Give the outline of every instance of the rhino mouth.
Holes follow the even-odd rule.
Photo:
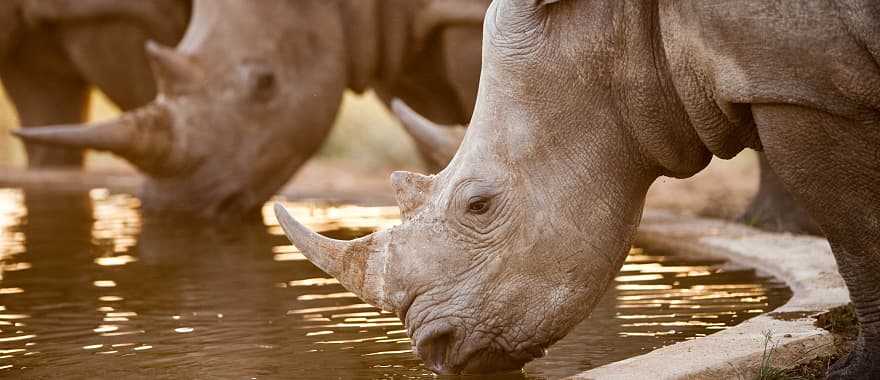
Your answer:
[[[457,375],[462,374],[481,374],[520,373],[525,364],[545,355],[546,350],[541,345],[516,346],[512,349],[506,349],[509,344],[501,343],[505,340],[499,336],[488,340],[480,337],[466,336],[462,340],[457,340],[459,329],[447,321],[438,319],[416,328],[411,336],[413,340],[412,346],[414,353],[422,359],[428,369],[439,374]]]

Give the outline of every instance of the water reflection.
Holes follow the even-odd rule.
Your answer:
[[[11,260],[12,256],[22,253],[26,250],[24,245],[25,235],[20,229],[23,219],[28,213],[23,201],[24,196],[23,191],[16,189],[0,189],[0,258],[4,263]],[[13,265],[3,265],[0,275],[4,272],[29,269],[31,264],[24,262],[19,262]]]
[[[209,227],[141,219],[137,198],[100,189],[82,194],[35,193],[0,189],[0,328],[0,371],[34,377],[50,377],[62,370],[71,377],[227,377],[362,378],[431,376],[413,355],[403,325],[397,318],[363,303],[307,261],[287,241],[269,209],[264,211],[264,225]],[[527,377],[560,377],[674,342],[709,334],[781,304],[789,297],[785,288],[719,262],[695,262],[633,249],[614,286],[591,317],[550,350],[548,357],[527,366]],[[351,238],[399,223],[396,208],[289,204],[293,214],[317,230],[336,238]]]

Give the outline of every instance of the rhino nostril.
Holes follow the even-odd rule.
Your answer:
[[[452,342],[453,336],[453,332],[444,332],[432,336],[418,344],[417,350],[419,355],[430,369],[437,373],[443,374],[447,373],[452,369],[447,367],[447,352],[449,347]]]

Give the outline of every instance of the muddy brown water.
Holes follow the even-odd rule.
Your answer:
[[[24,378],[380,378],[433,377],[413,354],[402,324],[397,318],[364,304],[307,261],[286,240],[267,208],[262,226],[214,228],[142,219],[137,198],[100,189],[82,194],[39,192],[0,188],[0,306],[0,375]],[[633,248],[612,289],[591,316],[551,349],[546,357],[529,364],[523,373],[511,377],[556,378],[650,351],[655,348],[717,332],[783,304],[791,295],[783,284],[757,275],[753,270],[735,268],[718,261],[684,259],[671,254]],[[354,237],[399,223],[396,208],[380,207],[331,206],[308,203],[288,203],[294,214],[313,228],[338,238]]]

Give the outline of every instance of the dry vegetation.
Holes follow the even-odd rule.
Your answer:
[[[808,361],[797,363],[792,368],[777,368],[769,365],[774,349],[772,337],[768,333],[764,358],[758,371],[757,380],[818,380],[825,379],[828,367],[849,352],[854,341],[858,334],[858,324],[852,304],[845,306],[839,307],[817,316],[816,326],[832,332],[834,336],[834,346],[830,354],[818,357]]]

